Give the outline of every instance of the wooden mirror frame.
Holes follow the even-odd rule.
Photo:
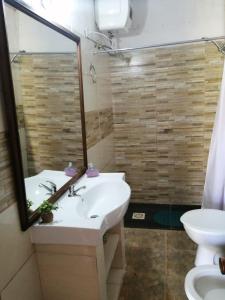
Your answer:
[[[21,1],[15,0],[0,0],[0,78],[0,88],[2,92],[5,119],[6,123],[6,133],[10,151],[12,164],[12,169],[14,177],[16,198],[18,203],[18,207],[22,230],[24,231],[32,225],[40,216],[37,209],[29,219],[26,199],[26,195],[23,171],[21,150],[18,132],[18,127],[14,92],[10,61],[9,49],[8,45],[4,11],[4,2],[31,17],[35,20],[43,24],[66,37],[73,41],[77,44],[78,68],[79,76],[80,104],[82,132],[83,154],[84,167],[77,175],[72,178],[53,195],[48,200],[52,203],[56,202],[68,189],[70,185],[77,181],[84,173],[87,167],[87,151],[86,140],[85,117],[84,109],[83,90],[81,55],[80,37],[74,34],[63,27],[47,19],[33,10],[33,9]]]

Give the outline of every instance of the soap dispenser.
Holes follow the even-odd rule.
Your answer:
[[[87,168],[86,173],[87,177],[95,177],[99,176],[99,172],[97,168],[92,164],[94,163],[89,163],[88,166],[88,170]]]
[[[67,167],[64,169],[65,173],[65,175],[72,177],[76,175],[77,174],[77,170],[74,166],[73,168],[72,162],[69,162],[68,167]]]

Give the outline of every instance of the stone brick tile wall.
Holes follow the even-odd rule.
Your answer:
[[[189,45],[124,53],[126,59],[112,58],[111,63],[114,139],[116,170],[124,170],[127,174],[127,179],[132,189],[132,200],[138,202],[193,204],[201,203],[208,152],[220,87],[224,57],[217,51],[216,47],[207,42]]]
[[[70,160],[78,167],[83,166],[83,153],[81,129],[79,82],[77,67],[77,61],[74,55],[66,54],[57,54],[51,55],[47,54],[38,54],[36,55],[28,55],[20,57],[20,62],[21,74],[20,78],[21,82],[21,94],[26,134],[26,138],[29,175],[33,175],[45,169],[63,170]]]

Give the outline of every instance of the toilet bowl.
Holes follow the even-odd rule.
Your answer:
[[[225,276],[221,274],[218,266],[206,265],[204,266],[200,266],[194,268],[187,273],[185,280],[185,292],[189,300],[225,300]]]
[[[214,209],[197,209],[186,212],[180,219],[184,226],[185,230],[188,235],[198,246],[195,262],[195,266],[205,265],[209,265],[218,264],[219,257],[225,257],[225,211],[218,210]]]

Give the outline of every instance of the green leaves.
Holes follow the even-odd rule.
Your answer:
[[[27,199],[27,204],[28,210],[33,204],[33,202],[31,200]]]
[[[58,206],[49,202],[50,201],[47,200],[43,201],[43,202],[38,209],[39,213],[43,214],[44,213],[49,213],[53,210],[57,210],[58,208]]]

